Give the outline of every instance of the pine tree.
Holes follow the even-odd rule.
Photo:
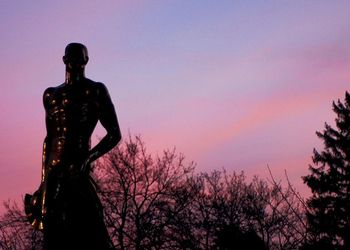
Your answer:
[[[324,149],[320,152],[314,149],[313,156],[313,165],[309,165],[310,174],[303,177],[304,182],[308,185],[312,192],[312,196],[308,201],[308,206],[309,210],[307,214],[311,234],[315,245],[322,245],[324,249],[350,249],[350,244],[349,240],[350,232],[350,94],[346,92],[344,104],[339,100],[333,103],[333,110],[336,114],[335,124],[337,128],[333,128],[326,123],[323,132],[316,132],[317,136],[324,142]]]

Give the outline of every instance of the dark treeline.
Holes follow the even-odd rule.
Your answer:
[[[114,243],[117,249],[277,249],[295,249],[305,241],[306,234],[305,213],[302,202],[295,191],[290,185],[285,188],[275,182],[268,182],[257,177],[248,183],[243,173],[228,173],[224,170],[197,174],[193,163],[186,164],[182,155],[177,154],[175,150],[165,151],[159,157],[153,157],[147,153],[143,141],[138,137],[131,137],[105,156],[103,161],[99,161],[95,168],[94,175],[99,191],[100,197],[104,206],[105,220]],[[23,212],[18,206],[7,203],[6,208],[7,212],[0,218],[0,246],[4,249],[40,249],[42,237],[40,233],[33,231],[27,222]]]
[[[313,158],[314,163],[310,168],[310,174],[302,178],[311,189],[312,195],[305,203],[289,182],[284,187],[271,176],[270,181],[255,177],[249,182],[243,173],[219,171],[196,173],[194,163],[186,163],[183,156],[174,150],[167,150],[157,157],[147,154],[144,142],[137,136],[128,138],[96,164],[93,175],[97,183],[99,195],[104,206],[105,220],[116,249],[213,249],[298,250],[340,250],[349,249],[350,216],[350,95],[346,94],[345,102],[333,103],[333,109],[337,116],[335,129],[326,124],[325,130],[316,134],[324,141],[325,149],[320,152],[315,150]],[[32,230],[24,215],[22,207],[6,201],[6,212],[0,217],[0,249],[41,249],[42,241],[41,233]]]

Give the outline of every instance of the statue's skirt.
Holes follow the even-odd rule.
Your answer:
[[[113,247],[103,220],[103,211],[101,203],[97,195],[95,185],[92,179],[89,175],[76,175],[68,176],[64,175],[60,176],[52,175],[47,178],[47,191],[46,198],[47,210],[44,222],[44,235],[45,249],[49,250],[56,249],[88,249],[95,250],[114,249]]]

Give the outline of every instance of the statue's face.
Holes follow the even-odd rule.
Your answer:
[[[71,72],[76,72],[81,70],[84,69],[84,68],[88,61],[88,56],[86,47],[80,44],[70,44],[66,47],[65,54],[63,57],[63,60],[67,67],[67,69]]]

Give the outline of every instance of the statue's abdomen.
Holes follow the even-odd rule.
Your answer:
[[[49,159],[48,163],[51,167],[70,164],[83,160],[87,155],[90,148],[90,138],[98,120],[97,107],[93,99],[85,98],[81,98],[77,100],[60,95],[60,97],[55,99],[51,102],[47,111],[48,113],[47,127],[51,140],[49,147]]]

